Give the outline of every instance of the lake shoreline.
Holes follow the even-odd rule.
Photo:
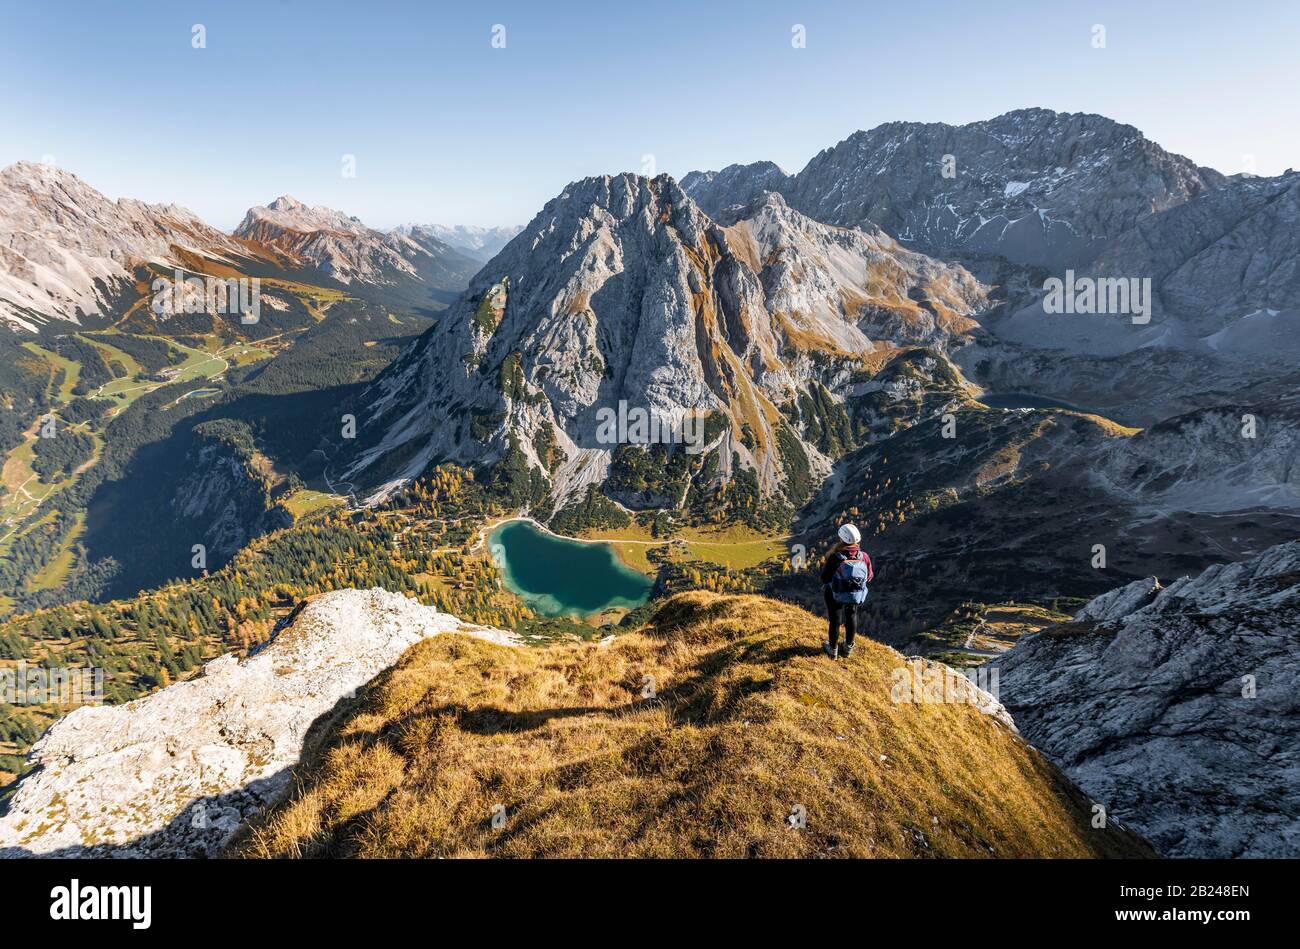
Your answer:
[[[547,528],[529,516],[513,516],[485,525],[480,531],[480,541],[488,546],[505,587],[535,611],[545,616],[569,616],[583,621],[618,610],[632,610],[644,604],[653,592],[654,580],[625,562],[614,545],[608,541],[567,537]]]
[[[582,538],[559,534],[529,515],[513,515],[484,525],[479,531],[476,542],[470,549],[471,553],[477,551],[481,546],[485,546],[487,534],[506,524],[517,521],[529,523],[540,532],[561,540],[587,544],[608,544],[613,546],[613,542],[608,540]]]

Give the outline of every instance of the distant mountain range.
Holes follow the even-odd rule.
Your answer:
[[[81,317],[109,312],[136,288],[136,268],[153,260],[183,267],[185,261],[203,258],[226,266],[249,263],[258,251],[203,223],[194,213],[176,205],[152,205],[130,199],[113,202],[68,171],[41,164],[21,162],[0,170],[0,286],[0,321],[31,332],[51,320],[75,322]]]
[[[440,456],[466,461],[505,457],[512,433],[528,463],[549,468],[531,447],[534,438],[557,441],[567,461],[548,474],[560,500],[605,477],[613,452],[592,446],[595,408],[621,399],[672,415],[690,409],[725,412],[735,425],[717,446],[724,473],[733,457],[771,494],[800,459],[778,460],[780,408],[809,386],[825,386],[834,402],[853,401],[888,352],[923,344],[947,353],[977,382],[1013,378],[1138,422],[1212,405],[1231,380],[1273,384],[1300,336],[1290,331],[1297,313],[1296,176],[1231,179],[1164,150],[1133,128],[1096,116],[1031,109],[964,126],[896,122],[853,135],[790,176],[770,162],[688,174],[681,183],[624,176],[577,181],[544,209],[504,253],[488,263],[447,318],[375,383],[368,431],[347,471],[363,483],[392,486]],[[1152,286],[1149,323],[1123,315],[1054,315],[1043,312],[1043,280],[1059,268],[1084,279],[1147,278]],[[792,425],[815,469],[825,469],[797,413]],[[1156,377],[1162,384],[1140,409],[1132,406],[1132,392]],[[1095,388],[1098,374],[1112,377],[1120,405]]]
[[[1084,265],[1096,256],[1106,241],[1127,231],[1147,216],[1168,210],[1224,184],[1226,176],[1166,151],[1132,127],[1100,116],[1028,108],[959,127],[940,123],[894,122],[856,133],[814,157],[802,171],[790,176],[770,162],[730,166],[720,172],[693,172],[682,179],[682,188],[710,215],[747,202],[763,190],[780,192],[791,206],[820,221],[843,226],[875,224],[905,244],[936,256],[995,254],[1016,263],[1036,264],[1054,269]]]
[[[289,524],[303,477],[311,477],[315,432],[329,421],[340,390],[370,377],[464,288],[480,263],[427,234],[383,233],[331,208],[311,208],[288,196],[250,210],[236,232],[226,235],[179,206],[109,199],[69,171],[23,161],[0,171],[0,437],[0,465],[6,472],[0,499],[0,609],[138,589],[174,576],[188,561],[181,546],[159,545],[153,530],[201,534],[212,567],[225,561],[255,536]],[[260,289],[255,320],[187,285],[183,308],[159,289],[159,281],[173,282],[178,272],[187,279],[257,279]],[[41,438],[41,423],[61,436]]]
[[[313,208],[287,196],[251,209],[231,236],[207,225],[192,212],[176,205],[152,205],[131,199],[112,201],[70,172],[42,164],[21,161],[0,171],[0,272],[0,323],[32,333],[53,320],[94,325],[121,314],[149,290],[150,266],[163,273],[173,269],[216,276],[289,276],[303,271],[312,281],[371,295],[376,288],[414,304],[438,308],[451,301],[478,268],[482,249],[508,240],[508,230],[444,229],[459,235],[460,247],[478,246],[473,255],[440,239],[432,228],[400,229],[386,233],[368,227],[356,218],[328,208]]]
[[[1229,177],[1168,152],[1133,128],[1100,116],[1028,108],[966,125],[897,122],[858,132],[814,157],[802,171],[790,175],[769,161],[721,169],[684,176],[681,187],[708,214],[724,217],[764,192],[779,192],[791,207],[821,222],[842,226],[877,225],[906,246],[966,267],[992,288],[989,309],[978,318],[985,331],[954,356],[965,372],[984,385],[1033,391],[1096,408],[1137,425],[1213,403],[1225,393],[1254,388],[1254,397],[1271,398],[1289,387],[1300,348],[1300,174]],[[1046,281],[1052,278],[1103,287],[1116,280],[1149,292],[1148,311],[1135,322],[1127,313],[1045,313]]]
[[[413,236],[424,235],[440,241],[479,261],[486,262],[494,256],[516,235],[524,228],[520,225],[492,227],[461,225],[450,226],[435,224],[422,225],[412,224],[396,228],[398,232]]]
[[[329,208],[307,206],[289,196],[282,196],[267,206],[251,208],[234,233],[235,237],[279,251],[294,263],[312,265],[343,286],[357,284],[380,286],[417,282],[436,289],[453,289],[463,285],[475,268],[474,262],[447,244],[426,233],[412,234],[371,230],[357,218]]]

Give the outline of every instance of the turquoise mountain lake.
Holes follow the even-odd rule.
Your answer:
[[[493,530],[488,538],[489,548],[508,588],[539,613],[550,616],[568,615],[586,617],[614,607],[631,609],[646,603],[653,585],[650,579],[623,564],[609,544],[584,542],[558,536],[539,529],[530,521],[515,520],[504,523]]]

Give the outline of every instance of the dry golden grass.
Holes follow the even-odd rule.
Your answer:
[[[240,856],[463,857],[801,857],[1150,856],[1142,841],[1117,828],[1091,829],[1088,802],[1022,740],[968,704],[897,704],[891,701],[891,674],[903,658],[884,646],[864,641],[851,659],[834,664],[819,652],[823,622],[802,610],[762,598],[694,592],[677,596],[661,607],[651,626],[602,646],[569,644],[537,649],[503,647],[458,635],[426,639],[364,689],[298,771],[296,792],[251,827],[233,849]],[[806,810],[806,827],[797,830],[787,820],[798,805]],[[647,676],[654,676],[658,698],[641,698]],[[493,828],[492,813],[503,806],[504,825]]]
[[[757,244],[753,236],[750,221],[741,221],[736,224],[722,228],[725,235],[728,246],[738,258],[745,262],[754,274],[760,274],[763,268],[760,258]]]
[[[658,565],[649,560],[649,552],[655,550],[673,555],[681,552],[683,544],[690,558],[734,569],[745,569],[787,554],[790,537],[763,533],[741,523],[680,528],[669,538],[655,538],[649,528],[634,522],[619,528],[592,528],[581,531],[578,536],[583,539],[604,541],[610,544],[625,565],[649,575],[657,574]]]

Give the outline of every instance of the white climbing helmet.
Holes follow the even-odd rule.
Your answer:
[[[851,524],[843,524],[838,530],[838,535],[841,541],[849,545],[857,544],[860,540],[860,534],[857,528]]]

